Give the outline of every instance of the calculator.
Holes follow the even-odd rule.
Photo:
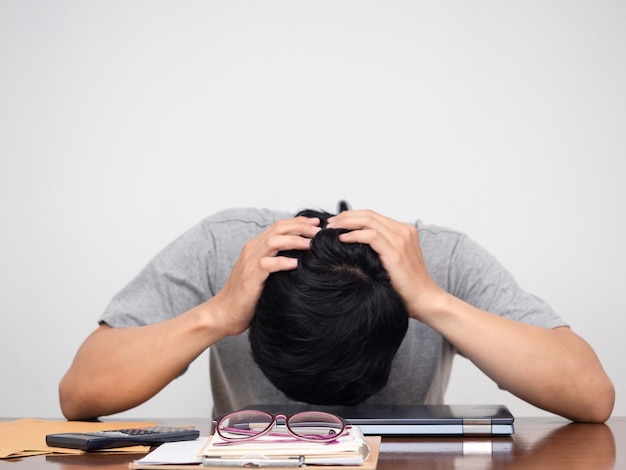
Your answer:
[[[95,450],[139,445],[156,446],[166,442],[193,440],[199,438],[199,431],[193,428],[166,426],[159,426],[117,429],[84,433],[77,432],[49,434],[45,437],[47,446],[77,449],[88,451]]]

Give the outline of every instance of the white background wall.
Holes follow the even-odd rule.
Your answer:
[[[371,208],[404,221],[418,219],[463,230],[494,253],[515,275],[523,287],[548,300],[597,351],[618,389],[615,414],[626,415],[624,353],[624,287],[626,212],[626,3],[614,0],[574,1],[204,1],[1,1],[0,8],[0,416],[60,417],[56,387],[82,340],[96,327],[96,320],[112,296],[167,243],[205,216],[229,206],[252,206],[296,210],[310,206],[334,210],[338,199],[346,197],[354,208]],[[186,374],[147,404],[123,415],[129,417],[210,416],[211,405],[206,354]],[[503,402],[520,416],[542,413],[499,390],[465,360],[458,359],[447,399],[451,402]]]

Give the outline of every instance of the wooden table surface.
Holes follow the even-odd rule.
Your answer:
[[[515,423],[516,432],[512,438],[480,439],[384,438],[378,464],[379,470],[426,469],[519,469],[584,470],[626,469],[626,417],[616,417],[601,425],[572,423],[556,418],[516,418]],[[121,455],[85,454],[81,455],[56,456],[50,455],[0,461],[1,470],[43,469],[50,470],[78,470],[84,468],[96,468],[100,470],[126,470],[131,461],[140,458],[142,454]],[[211,420],[173,419],[161,420],[150,419],[162,423],[182,425],[196,425],[204,436],[209,434]]]

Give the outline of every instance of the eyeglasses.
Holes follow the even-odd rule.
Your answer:
[[[263,436],[280,437],[294,437],[299,440],[319,442],[329,442],[335,440],[350,428],[350,424],[342,418],[325,412],[313,411],[301,412],[289,415],[281,414],[273,414],[258,410],[241,410],[214,419],[213,424],[218,435],[225,441],[233,443],[253,440]]]

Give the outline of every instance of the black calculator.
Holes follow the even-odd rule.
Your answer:
[[[165,426],[159,426],[117,429],[84,433],[66,433],[50,434],[45,437],[47,446],[77,449],[88,451],[111,448],[139,445],[156,446],[166,442],[193,440],[199,438],[199,430],[192,428]]]

